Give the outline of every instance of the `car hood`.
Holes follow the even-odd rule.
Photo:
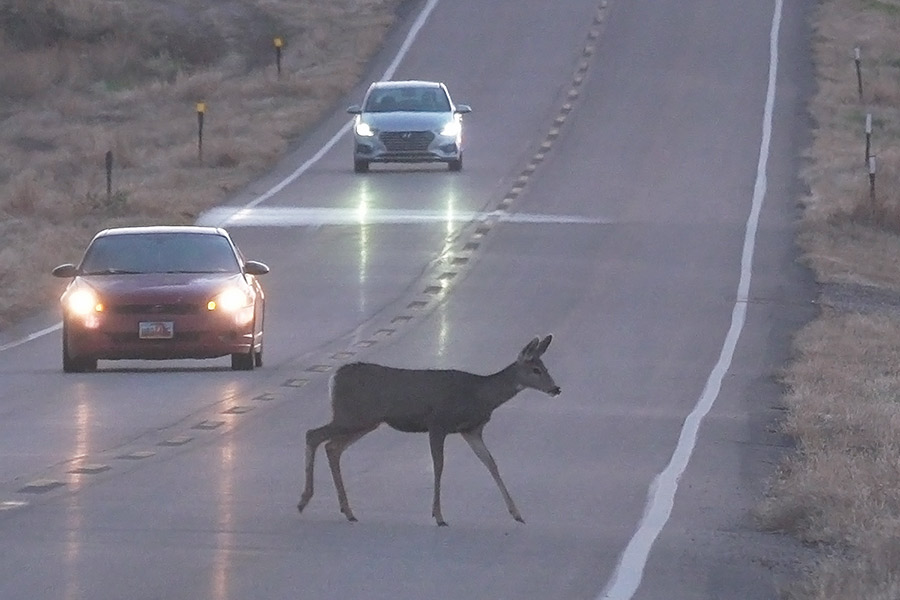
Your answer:
[[[94,290],[107,301],[126,302],[179,302],[195,300],[205,301],[230,285],[246,285],[241,274],[219,273],[200,274],[190,273],[152,273],[146,274],[101,275],[81,276],[76,279],[75,285],[86,285]]]
[[[451,112],[411,112],[399,111],[383,113],[366,113],[362,114],[362,120],[377,130],[385,131],[412,130],[438,130],[454,118]]]

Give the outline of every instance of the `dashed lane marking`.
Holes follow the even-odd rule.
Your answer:
[[[188,436],[181,435],[183,436],[178,436],[162,441],[157,444],[159,446],[180,446],[184,445],[188,443],[195,438]]]
[[[153,451],[136,451],[134,452],[118,456],[115,458],[126,460],[140,460],[152,457],[157,453]]]
[[[28,483],[17,491],[20,493],[26,493],[39,494],[44,493],[65,485],[65,482],[57,480],[47,479],[39,479]]]
[[[104,464],[86,464],[79,467],[69,470],[68,473],[73,474],[98,474],[109,470],[112,468],[108,465]]]

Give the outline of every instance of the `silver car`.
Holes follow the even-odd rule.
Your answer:
[[[462,115],[471,112],[471,108],[464,104],[454,105],[445,85],[439,82],[410,80],[406,81],[380,81],[371,84],[361,105],[350,106],[346,112],[355,115],[353,128],[354,140],[354,172],[367,173],[372,162],[445,162],[451,171],[461,171],[463,164]]]

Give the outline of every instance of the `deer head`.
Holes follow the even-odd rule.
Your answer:
[[[541,357],[548,347],[552,339],[552,335],[548,335],[542,339],[536,336],[520,352],[516,362],[516,368],[517,382],[521,389],[532,388],[543,392],[551,396],[558,396],[561,391],[543,363]]]

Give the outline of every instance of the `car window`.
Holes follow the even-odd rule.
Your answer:
[[[87,249],[80,268],[84,274],[145,273],[187,272],[198,273],[240,273],[240,265],[231,245],[225,237],[217,235],[186,233],[146,233],[142,234],[104,236],[96,239]]]
[[[445,92],[440,88],[430,87],[412,87],[376,89],[371,90],[365,102],[364,111],[372,112],[410,111],[415,112],[450,112],[450,102]]]

